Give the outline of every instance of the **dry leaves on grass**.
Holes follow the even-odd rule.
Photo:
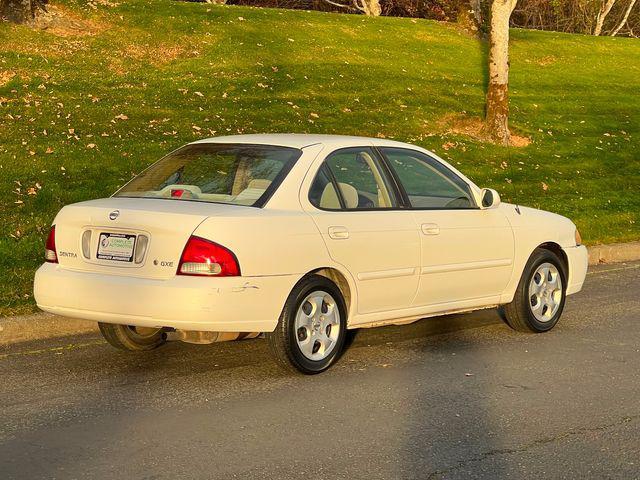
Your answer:
[[[82,17],[74,12],[59,5],[51,5],[47,5],[47,11],[37,16],[33,23],[34,28],[41,29],[58,36],[65,37],[95,35],[103,30],[107,27],[104,23]]]
[[[6,84],[15,77],[16,73],[12,71],[6,70],[0,70],[0,86],[4,86]]]
[[[440,119],[436,124],[438,129],[445,134],[451,134],[464,135],[481,142],[487,142],[487,139],[483,132],[483,120],[477,117],[469,117],[459,114],[447,114]],[[531,142],[531,138],[518,135],[512,132],[511,135],[511,146],[518,147],[527,147]]]

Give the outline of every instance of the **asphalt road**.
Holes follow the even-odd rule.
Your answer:
[[[96,336],[69,338],[0,350],[0,478],[117,478],[138,479],[215,478],[308,479],[553,478],[640,478],[640,262],[592,268],[582,293],[569,298],[562,322],[551,333],[540,335],[515,334],[491,311],[424,320],[408,326],[361,330],[340,362],[322,376],[306,377],[281,372],[271,361],[264,340],[201,346],[174,343],[148,354],[130,354],[114,350]]]

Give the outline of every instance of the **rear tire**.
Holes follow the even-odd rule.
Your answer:
[[[345,344],[347,319],[345,303],[339,288],[328,278],[318,275],[309,275],[298,282],[288,297],[275,330],[266,334],[272,354],[279,365],[289,371],[297,371],[307,374],[321,373],[330,367],[340,356]]]
[[[164,344],[166,340],[164,332],[160,329],[105,323],[99,323],[99,328],[102,335],[109,344],[119,349],[129,351],[146,351],[154,349]]]
[[[502,308],[502,312],[506,323],[515,330],[532,333],[542,333],[550,330],[558,323],[564,307],[566,296],[566,274],[564,265],[555,253],[545,249],[538,248],[534,251],[526,265],[514,296],[513,301]]]

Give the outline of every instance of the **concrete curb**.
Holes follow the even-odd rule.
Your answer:
[[[65,318],[46,313],[36,313],[29,315],[10,317],[0,317],[0,346],[21,342],[39,340],[65,336],[98,332],[97,323],[90,321]],[[640,260],[640,241],[636,242],[589,246],[589,265],[608,263],[615,263]]]
[[[597,245],[588,247],[589,255],[589,265],[594,265],[604,263],[617,263],[638,260],[640,260],[640,241],[635,242],[599,245]]]

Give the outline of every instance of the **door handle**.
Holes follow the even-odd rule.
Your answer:
[[[328,229],[328,233],[330,238],[338,240],[339,239],[348,239],[349,237],[349,232],[347,228],[342,226],[330,226]]]
[[[421,225],[421,230],[423,234],[428,235],[438,235],[440,232],[440,228],[437,224],[433,223],[426,223]]]

